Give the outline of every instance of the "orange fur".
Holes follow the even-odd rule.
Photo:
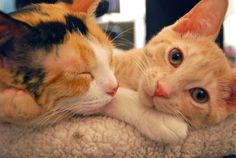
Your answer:
[[[235,74],[229,64],[221,49],[213,42],[218,33],[226,11],[228,2],[227,0],[218,0],[214,1],[208,0],[204,0],[197,4],[193,9],[174,24],[165,28],[148,43],[143,50],[131,50],[131,52],[126,54],[119,54],[114,57],[114,62],[115,72],[121,86],[125,86],[138,91],[143,104],[153,108],[157,111],[183,118],[191,127],[203,127],[208,125],[217,123],[235,111],[235,88],[232,88],[235,83]],[[203,104],[194,101],[190,94],[190,90],[196,87],[200,87],[205,89],[209,94],[209,101]],[[168,57],[170,53],[175,47],[183,53],[183,61],[178,67],[174,67],[170,62]],[[155,96],[157,83],[161,83],[169,95],[169,97]],[[217,9],[217,14],[214,13]]]

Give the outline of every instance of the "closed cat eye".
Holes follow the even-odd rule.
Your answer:
[[[91,78],[95,78],[94,77],[91,72],[86,71],[84,72],[79,73],[79,75],[87,75],[91,77]]]
[[[183,59],[183,54],[179,49],[175,48],[171,50],[168,57],[169,61],[172,66],[177,67],[182,63]]]
[[[201,88],[193,88],[189,90],[191,91],[190,92],[191,96],[195,102],[203,104],[204,103],[208,102],[209,100],[209,95],[207,91],[205,89]]]

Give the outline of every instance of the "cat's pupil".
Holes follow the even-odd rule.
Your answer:
[[[179,52],[175,52],[172,56],[172,60],[177,61],[181,60],[181,58],[182,58],[180,53]]]
[[[199,103],[205,103],[209,100],[209,96],[207,91],[202,88],[194,88],[190,90],[191,95],[194,100],[195,101]]]
[[[181,64],[183,60],[183,56],[182,52],[178,49],[174,48],[176,49],[172,49],[169,55],[169,60],[172,66],[173,65],[175,67],[177,67]]]

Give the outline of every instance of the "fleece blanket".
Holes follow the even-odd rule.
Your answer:
[[[0,124],[0,157],[3,158],[66,158],[91,158],[105,158],[114,157],[141,158],[146,157],[151,158],[155,157],[166,158],[185,158],[196,157],[205,158],[203,157],[211,158],[222,157],[220,156],[236,153],[236,116],[231,116],[221,123],[217,125],[208,128],[190,132],[186,139],[176,144],[166,145],[156,142],[150,140],[141,135],[135,128],[123,122],[110,118],[102,116],[92,116],[94,117],[82,118],[74,118],[46,128],[34,129],[24,128],[14,125],[4,123]]]

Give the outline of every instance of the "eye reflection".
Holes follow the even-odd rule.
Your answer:
[[[207,91],[205,89],[197,87],[198,88],[194,88],[190,89],[190,92],[191,96],[195,102],[202,104],[205,103],[209,101],[209,95]]]
[[[168,59],[169,59],[170,64],[174,66],[174,67],[178,67],[183,61],[183,54],[179,49],[175,48],[170,51]]]

